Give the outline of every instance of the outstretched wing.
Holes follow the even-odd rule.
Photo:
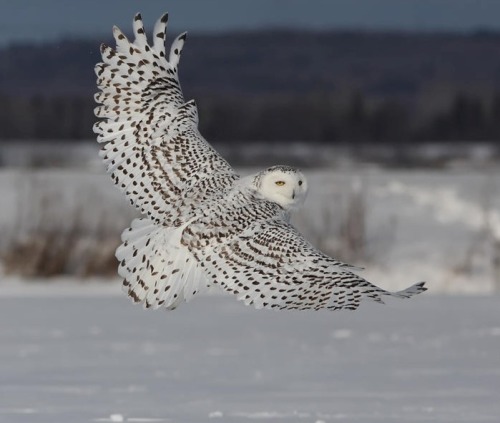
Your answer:
[[[95,108],[95,115],[101,119],[93,126],[99,143],[103,143],[101,155],[114,181],[129,198],[132,203],[155,222],[171,225],[182,216],[189,215],[190,211],[200,206],[200,202],[226,189],[238,178],[232,168],[199,134],[197,109],[194,100],[184,102],[178,76],[178,66],[181,53],[186,37],[186,33],[180,35],[173,42],[168,60],[165,53],[165,32],[168,18],[166,14],[155,24],[153,45],[148,44],[141,16],[136,14],[133,24],[135,39],[132,43],[116,26],[113,31],[116,42],[116,49],[101,45],[102,62],[95,66],[99,91],[95,96],[95,101],[101,105]]]
[[[388,292],[370,283],[351,271],[352,267],[327,256],[315,248],[291,225],[280,219],[274,219],[263,222],[258,222],[231,239],[219,246],[215,244],[212,252],[199,257],[210,279],[245,302],[259,308],[292,309],[328,309],[333,310],[346,309],[355,310],[362,300],[366,299],[382,303],[384,296],[406,298],[426,290],[422,283],[416,284],[405,290],[397,292]]]

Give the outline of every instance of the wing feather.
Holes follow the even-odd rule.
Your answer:
[[[209,197],[220,195],[239,178],[231,167],[206,141],[198,131],[198,117],[195,101],[184,101],[178,77],[178,64],[187,33],[180,34],[172,43],[168,61],[166,57],[164,41],[168,15],[162,16],[155,25],[152,46],[148,42],[140,13],[133,20],[134,41],[130,42],[118,27],[114,27],[113,32],[117,49],[101,45],[102,62],[95,66],[99,91],[94,98],[99,105],[95,109],[95,115],[102,119],[93,126],[98,142],[102,143],[101,156],[112,179],[138,209],[156,223],[170,226],[182,224],[192,216],[192,210]]]
[[[137,13],[134,17],[133,24],[133,30],[135,37],[134,44],[135,44],[140,47],[143,48],[148,44],[145,32],[141,14]]]
[[[314,247],[291,225],[282,219],[277,218],[261,222],[257,222],[226,242],[213,246],[209,254],[205,253],[198,254],[209,279],[222,286],[225,290],[234,294],[247,305],[253,305],[257,308],[312,310],[326,309],[333,310],[347,309],[356,310],[363,299],[382,303],[385,296],[407,298],[425,290],[422,283],[414,285],[406,290],[394,293],[379,288],[351,271],[353,267],[325,255]]]
[[[168,20],[168,13],[165,13],[156,23],[154,27],[153,34],[154,39],[153,40],[153,47],[156,52],[161,55],[164,54],[164,46],[166,39],[166,31]]]

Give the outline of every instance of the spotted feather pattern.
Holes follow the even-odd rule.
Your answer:
[[[244,191],[231,199],[232,208],[214,209],[207,212],[207,217],[201,218],[186,227],[181,242],[191,250],[212,283],[222,286],[225,290],[234,294],[246,304],[261,308],[297,310],[342,310],[355,310],[363,299],[383,303],[383,296],[406,298],[425,290],[422,282],[400,292],[388,292],[374,285],[352,272],[352,267],[326,255],[311,245],[286,219],[284,211],[272,203],[259,199],[249,190],[246,195]]]
[[[156,225],[148,219],[143,218],[133,220],[131,227],[125,230],[122,235],[122,243],[115,254],[119,261],[118,273],[124,278],[123,289],[135,303],[142,303],[145,308],[160,308],[174,309],[184,301],[189,301],[193,296],[207,287],[207,281],[196,259],[186,247],[180,244],[180,238],[184,227],[174,228],[168,228]]]
[[[207,287],[219,286],[245,303],[259,308],[311,310],[355,310],[363,299],[382,303],[385,296],[407,298],[426,290],[422,282],[400,292],[388,292],[370,283],[355,273],[355,268],[325,255],[309,243],[289,222],[290,211],[305,200],[307,185],[304,175],[296,169],[286,166],[275,166],[241,179],[223,158],[203,139],[198,130],[198,116],[195,101],[184,101],[178,77],[178,65],[187,34],[182,34],[173,41],[168,57],[165,50],[167,14],[160,18],[154,28],[152,42],[148,42],[140,14],[134,17],[133,27],[135,39],[132,43],[117,27],[113,29],[116,47],[101,46],[102,62],[96,65],[98,92],[95,97],[98,104],[94,114],[100,119],[94,126],[98,141],[102,144],[101,156],[113,180],[145,217],[135,220],[122,235],[122,243],[116,253],[125,291],[133,301],[147,307],[173,309]]]
[[[102,62],[95,66],[99,91],[95,96],[96,102],[100,104],[95,110],[96,117],[101,118],[94,126],[98,142],[102,143],[101,156],[113,180],[139,210],[157,224],[178,225],[190,218],[199,203],[231,186],[238,177],[228,163],[203,139],[197,128],[198,122],[197,108],[194,101],[184,101],[178,77],[178,64],[186,37],[185,32],[174,40],[167,60],[164,44],[168,15],[162,16],[155,25],[152,46],[148,44],[141,16],[136,14],[133,24],[135,39],[132,43],[116,26],[113,30],[116,48],[101,45]]]

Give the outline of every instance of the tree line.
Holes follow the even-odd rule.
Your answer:
[[[210,141],[221,142],[292,140],[337,143],[495,140],[500,138],[500,33],[424,33],[398,32],[261,30],[218,34],[191,34],[182,57],[180,73],[186,99],[195,98],[199,106],[201,131]],[[92,68],[99,61],[98,40],[59,40],[46,44],[11,45],[0,48],[0,139],[93,139],[95,76]]]
[[[205,137],[213,142],[230,143],[253,141],[311,141],[329,143],[399,143],[425,141],[471,141],[500,139],[500,91],[486,98],[471,93],[457,92],[446,106],[429,112],[429,102],[419,106],[392,98],[374,101],[357,91],[340,97],[334,93],[315,93],[248,96],[203,96],[197,100],[200,118],[200,130]],[[89,96],[53,96],[36,95],[25,98],[0,93],[0,140],[55,140],[59,139],[78,140],[95,138],[92,129],[95,119],[93,112],[95,104]]]

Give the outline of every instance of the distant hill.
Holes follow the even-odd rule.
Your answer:
[[[396,32],[297,32],[282,30],[280,31],[244,32],[213,35],[190,34],[181,63],[181,80],[187,92],[194,97],[206,94],[228,95],[297,94],[314,91],[328,92],[355,89],[369,96],[403,97],[412,99],[430,87],[443,85],[466,89],[495,89],[500,87],[500,33],[454,34],[427,34]],[[91,94],[94,90],[93,66],[99,59],[97,40],[66,40],[43,45],[17,45],[0,49],[0,93],[24,96],[36,94],[50,95]]]
[[[500,33],[483,32],[472,34],[389,32],[328,32],[268,30],[267,31],[190,35],[181,62],[181,81],[186,98],[198,100],[201,130],[210,139],[229,143],[235,141],[317,141],[327,143],[399,143],[425,141],[488,141],[500,139]],[[92,138],[95,79],[93,67],[100,60],[98,40],[66,40],[48,44],[11,46],[0,50],[0,140],[19,139],[79,139]]]

